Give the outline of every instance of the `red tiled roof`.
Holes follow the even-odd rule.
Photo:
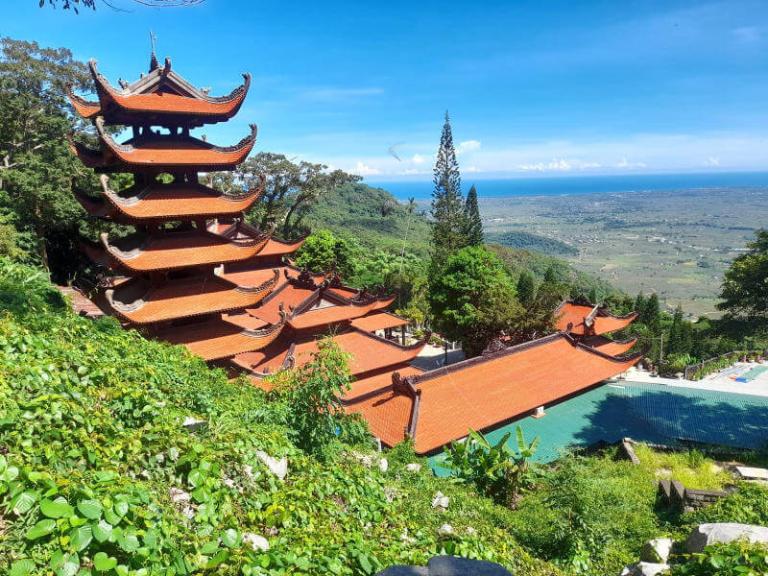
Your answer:
[[[379,312],[381,313],[372,314],[352,320],[351,325],[358,329],[370,332],[404,326],[408,325],[409,321],[394,314],[387,312]]]
[[[248,309],[248,313],[269,323],[273,323],[279,318],[281,305],[289,315],[292,309],[297,307],[314,294],[318,289],[294,284],[286,281],[267,298],[262,303],[258,308]]]
[[[89,298],[79,289],[71,286],[57,286],[58,290],[67,297],[73,309],[76,314],[90,318],[96,318],[104,316],[104,312]]]
[[[539,406],[551,404],[571,395],[581,392],[602,381],[625,371],[639,360],[640,356],[619,359],[601,353],[574,341],[562,332],[532,342],[428,372],[413,378],[413,394],[390,390],[347,403],[347,412],[361,413],[385,444],[392,446],[403,440],[409,426],[413,432],[416,453],[423,454],[432,452],[467,435],[470,430],[486,430],[529,413]]]
[[[187,183],[175,183],[167,184],[155,183],[134,187],[122,197],[110,189],[106,175],[102,175],[103,196],[99,200],[78,194],[77,198],[90,214],[101,217],[108,216],[130,221],[137,220],[175,220],[199,217],[232,217],[238,215],[251,206],[263,193],[263,179],[260,187],[237,197],[225,195],[201,184]]]
[[[616,331],[626,328],[636,319],[638,313],[632,313],[621,317],[612,315],[604,309],[588,304],[580,304],[568,301],[560,305],[555,313],[557,330],[577,335],[599,335]],[[586,324],[592,321],[592,327]]]
[[[425,341],[412,346],[404,347],[392,342],[355,329],[347,332],[333,336],[334,342],[345,352],[350,354],[349,366],[352,375],[361,375],[388,367],[407,364],[417,356],[425,344]],[[240,355],[233,360],[240,366],[258,373],[275,373],[286,365],[288,354],[292,357],[292,366],[300,366],[309,361],[318,348],[317,340],[313,339],[308,341],[297,343],[291,347],[291,340],[282,338],[271,346],[257,353]]]
[[[631,338],[624,340],[611,340],[602,336],[597,336],[584,341],[585,344],[611,356],[619,356],[627,353],[637,342],[637,338]]]
[[[405,365],[403,366],[394,367],[383,372],[357,379],[352,383],[351,388],[344,396],[345,401],[350,402],[363,399],[363,397],[378,391],[383,392],[388,388],[392,388],[392,376],[395,371],[399,373],[402,377],[421,375],[424,371],[414,366]]]
[[[197,276],[189,278],[177,279],[161,285],[152,285],[141,279],[136,279],[122,284],[113,290],[108,290],[105,294],[113,310],[119,315],[131,323],[144,324],[239,309],[254,305],[264,298],[272,289],[270,283],[253,290],[243,290],[230,283],[215,276]]]
[[[130,124],[140,117],[144,119],[160,119],[185,117],[191,120],[190,125],[199,125],[227,120],[235,115],[246,97],[250,84],[250,74],[243,74],[244,83],[227,96],[213,97],[194,87],[170,69],[170,61],[166,60],[166,66],[153,69],[149,74],[133,84],[121,89],[115,88],[98,72],[95,61],[91,60],[89,64],[99,98],[99,102],[89,102],[69,92],[70,101],[78,113],[87,119],[103,114],[111,123]]]
[[[207,232],[193,230],[168,232],[150,236],[137,248],[125,251],[110,243],[107,233],[101,235],[102,245],[109,255],[121,266],[134,272],[144,272],[175,269],[240,261],[248,259],[258,254],[269,241],[268,237],[255,238],[250,242],[235,242],[225,237]]]
[[[261,330],[245,330],[228,322],[220,317],[200,323],[169,327],[153,335],[170,343],[183,345],[192,353],[199,356],[208,361],[226,358],[244,352],[256,350],[268,346],[279,337],[284,324],[281,322],[268,326]]]
[[[390,298],[385,300],[374,300],[366,304],[345,304],[329,305],[316,308],[312,308],[297,315],[289,319],[289,324],[296,330],[306,329],[320,327],[338,323],[363,316],[373,311],[385,308],[392,304],[395,298]]]

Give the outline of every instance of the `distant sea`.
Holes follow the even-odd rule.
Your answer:
[[[514,196],[543,196],[596,193],[637,192],[695,189],[719,189],[733,187],[768,187],[768,172],[743,172],[737,173],[648,174],[642,175],[621,175],[493,179],[474,179],[469,175],[463,175],[462,184],[465,194],[471,185],[475,184],[480,198],[500,198]],[[373,179],[364,181],[369,185],[386,189],[399,200],[406,201],[411,197],[423,202],[431,197],[433,186],[431,181],[378,181]]]

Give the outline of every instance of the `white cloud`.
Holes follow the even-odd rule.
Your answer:
[[[462,171],[466,173],[478,173],[483,171],[478,168],[479,167],[473,166],[468,166],[462,169]]]
[[[304,90],[298,95],[302,99],[318,102],[329,103],[347,102],[361,98],[383,94],[384,90],[378,87],[344,88],[340,87],[317,87]]]
[[[380,169],[372,167],[366,164],[361,161],[358,161],[353,169],[347,170],[351,173],[356,174],[360,176],[367,176],[378,175],[382,173]]]
[[[468,140],[460,143],[456,149],[456,154],[459,155],[469,152],[477,151],[481,146],[481,142],[477,140]]]
[[[744,26],[733,29],[732,32],[737,41],[741,43],[748,44],[759,42],[762,37],[762,33],[759,28],[752,26]]]
[[[704,166],[711,167],[719,167],[721,164],[720,159],[719,157],[709,156],[704,163]]]
[[[425,163],[427,159],[426,157],[419,154],[414,154],[411,159],[412,163],[417,165]]]
[[[525,163],[517,165],[517,170],[527,172],[566,172],[574,170],[587,170],[600,168],[602,165],[596,162],[585,162],[580,160],[576,160],[561,158],[555,158],[548,162]]]
[[[615,166],[616,168],[623,169],[633,169],[646,168],[647,164],[643,162],[632,162],[628,161],[626,157],[622,157],[622,158]]]

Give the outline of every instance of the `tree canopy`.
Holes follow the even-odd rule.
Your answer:
[[[721,294],[722,301],[718,305],[718,309],[723,311],[728,315],[734,318],[768,320],[768,230],[763,229],[756,232],[756,238],[747,245],[748,251],[734,259],[724,276]]]
[[[477,191],[476,186],[472,185],[467,196],[465,206],[465,233],[468,245],[480,245],[484,243],[484,238],[482,222],[479,210]]]

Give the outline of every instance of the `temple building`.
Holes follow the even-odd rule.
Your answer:
[[[337,275],[313,273],[293,267],[289,257],[302,246],[303,240],[287,241],[247,223],[244,214],[263,194],[267,180],[263,176],[258,187],[234,194],[220,192],[204,183],[202,175],[235,169],[250,153],[256,140],[256,126],[234,146],[218,146],[190,134],[193,129],[231,119],[238,112],[249,90],[250,76],[229,95],[215,98],[178,75],[167,58],[161,67],[153,53],[148,73],[133,83],[120,82],[120,89],[111,85],[90,61],[98,102],[69,94],[76,112],[93,122],[98,140],[97,148],[71,139],[71,148],[84,164],[102,175],[99,195],[76,194],[84,209],[93,217],[133,228],[133,233],[118,237],[102,234],[98,242],[83,247],[93,262],[110,271],[95,299],[98,309],[82,299],[75,303],[89,317],[105,312],[147,336],[184,346],[193,354],[236,373],[246,373],[253,384],[268,389],[270,374],[309,362],[322,336],[331,334],[341,349],[349,354],[354,383],[341,400],[346,412],[363,415],[375,436],[390,447],[410,437],[418,454],[435,453],[472,430],[487,431],[585,391],[627,370],[639,360],[640,354],[627,355],[635,340],[612,340],[605,335],[627,328],[636,315],[617,317],[590,303],[565,302],[556,311],[558,333],[510,348],[499,341],[478,357],[426,372],[411,364],[430,337],[407,346],[391,333],[408,322],[385,310],[394,303],[391,297],[345,286]],[[132,175],[127,186],[118,186],[108,175],[118,173]]]
[[[374,334],[407,324],[405,320],[383,311],[393,299],[344,286],[336,275],[316,275],[294,268],[287,258],[302,245],[303,239],[291,242],[279,239],[269,230],[258,230],[245,221],[244,212],[260,199],[266,182],[262,176],[259,187],[236,194],[224,194],[204,184],[200,175],[232,170],[245,160],[256,142],[256,125],[251,125],[250,133],[234,146],[217,146],[191,135],[193,129],[231,119],[238,112],[248,92],[250,76],[228,96],[212,97],[173,71],[169,59],[161,66],[153,53],[148,73],[132,84],[121,81],[118,89],[99,73],[95,61],[89,63],[99,101],[92,102],[70,93],[71,104],[79,114],[93,122],[98,139],[98,149],[72,139],[71,148],[84,164],[102,174],[100,195],[76,194],[89,215],[132,227],[135,232],[119,239],[102,233],[99,243],[83,246],[91,260],[112,272],[96,300],[103,310],[146,335],[186,346],[194,354],[228,368],[249,373],[255,383],[264,386],[263,377],[285,367],[299,365],[309,360],[319,336],[333,332],[340,347],[351,355],[352,374],[361,377],[405,367],[420,351],[424,342],[408,347]],[[132,174],[131,185],[116,191],[107,175],[116,173]],[[118,142],[116,134],[128,131],[128,139]]]

